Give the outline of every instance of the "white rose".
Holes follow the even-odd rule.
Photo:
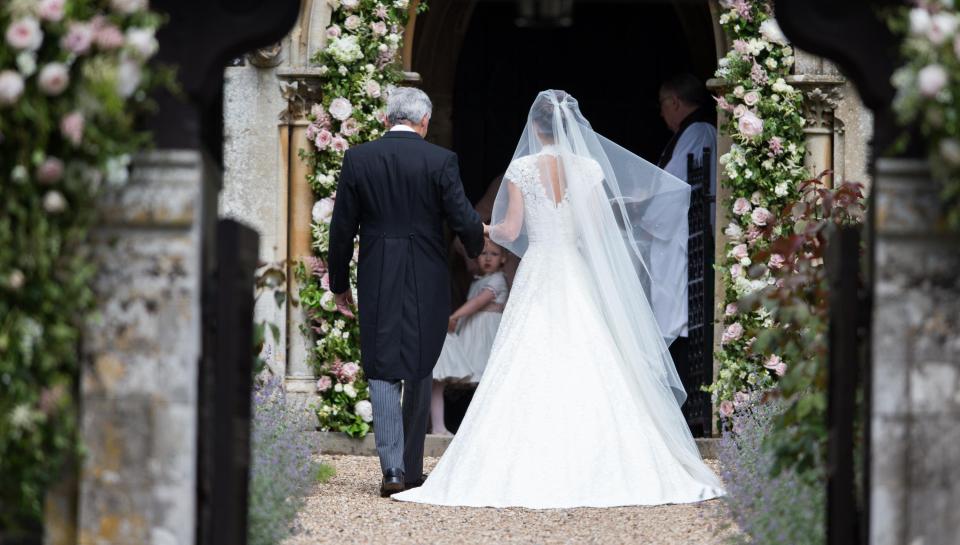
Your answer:
[[[354,409],[357,415],[361,417],[364,422],[372,422],[373,418],[373,410],[371,402],[367,400],[362,400],[355,403]]]
[[[344,391],[344,387],[342,384],[338,383],[334,386],[334,391],[337,392],[342,392]]]
[[[765,61],[765,65],[770,69],[776,69],[778,65],[777,61],[773,58],[769,58]]]
[[[914,8],[909,12],[910,28],[910,32],[915,35],[919,35],[926,34],[931,25],[931,20],[930,13],[924,8]]]
[[[321,308],[330,312],[336,310],[336,303],[334,295],[332,292],[327,291],[321,296],[320,303]]]
[[[357,396],[357,392],[352,384],[347,384],[342,388],[344,393],[350,398],[354,398]]]
[[[52,62],[47,64],[42,68],[38,77],[38,84],[42,92],[50,96],[55,96],[61,94],[67,87],[70,81],[68,69],[63,63]]]
[[[13,269],[10,273],[8,277],[7,282],[8,287],[14,290],[19,290],[25,283],[25,276],[23,272],[18,269]]]
[[[118,186],[125,184],[129,178],[129,166],[131,159],[129,154],[120,155],[108,158],[105,164],[106,176],[106,181],[109,185]]]
[[[789,192],[788,184],[785,182],[779,182],[775,187],[774,191],[776,196],[781,197],[787,196]]]
[[[332,116],[339,121],[343,121],[350,117],[353,111],[353,105],[345,98],[339,97],[332,100],[328,110]]]
[[[409,0],[395,0],[394,5],[396,7],[400,9],[406,9],[409,5]]]
[[[43,41],[43,33],[38,22],[35,18],[28,16],[12,22],[8,27],[6,31],[5,37],[8,44],[15,49],[22,50],[35,51],[39,49]]]
[[[948,80],[948,76],[946,70],[940,64],[930,64],[921,69],[918,73],[918,86],[921,94],[929,98],[936,96],[946,85]]]
[[[139,86],[142,78],[142,71],[140,66],[137,62],[128,59],[121,62],[117,71],[117,90],[121,97],[126,98],[131,96]]]
[[[156,38],[154,29],[148,28],[129,28],[126,32],[125,39],[127,47],[135,53],[138,58],[143,59],[147,59],[153,56],[156,52],[158,48],[158,43]]]
[[[960,165],[960,141],[954,138],[945,138],[939,142],[938,148],[941,156],[945,162],[952,166]]]
[[[744,94],[743,99],[746,105],[751,106],[756,105],[760,100],[760,94],[756,91],[751,91]]]
[[[312,210],[312,218],[315,223],[327,223],[332,215],[334,204],[333,199],[327,198],[323,198],[323,199],[316,201]]]
[[[788,42],[786,36],[784,35],[777,22],[774,18],[769,18],[761,23],[760,28],[761,35],[768,41],[781,45],[787,45]]]
[[[0,106],[14,104],[20,97],[24,90],[24,82],[23,78],[18,72],[11,70],[4,70],[0,72]]]
[[[67,202],[63,195],[59,191],[51,190],[46,193],[43,200],[43,206],[45,211],[52,214],[56,214],[65,210],[67,206]]]
[[[347,64],[363,58],[363,52],[360,46],[356,35],[349,35],[336,38],[331,41],[327,48],[332,57],[340,63]],[[347,22],[345,22],[345,27],[349,28],[349,17]],[[340,68],[346,70],[342,66]]]
[[[947,12],[939,12],[931,17],[931,24],[927,33],[928,38],[933,44],[938,45],[942,44],[955,33],[958,25],[958,19],[954,14]]]
[[[341,0],[340,5],[346,10],[351,11],[355,9],[359,6],[359,0]]]

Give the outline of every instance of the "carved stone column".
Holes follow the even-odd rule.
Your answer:
[[[805,74],[788,77],[787,82],[801,90],[804,97],[804,116],[806,123],[804,128],[806,149],[805,164],[813,177],[826,170],[834,170],[838,128],[842,133],[842,124],[836,120],[835,113],[842,99],[841,88],[847,80],[837,75],[819,75]],[[825,177],[826,182],[832,186],[834,176]]]
[[[312,208],[314,203],[314,194],[307,180],[309,172],[308,164],[300,158],[300,149],[308,149],[309,143],[306,137],[306,129],[309,123],[306,117],[311,105],[319,100],[319,69],[312,67],[280,68],[277,72],[280,81],[281,93],[286,102],[286,107],[279,115],[278,136],[280,143],[280,176],[287,195],[287,216],[288,300],[292,302],[287,307],[287,356],[286,381],[289,392],[304,395],[313,393],[315,377],[309,363],[309,337],[302,332],[305,318],[302,308],[298,303],[301,286],[294,274],[295,265],[312,254],[311,243]]]

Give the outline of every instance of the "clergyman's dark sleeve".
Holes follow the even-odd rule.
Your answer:
[[[349,153],[343,159],[332,218],[329,227],[329,248],[327,265],[328,269],[330,290],[336,294],[343,293],[349,289],[349,267],[354,251],[354,240],[359,228],[359,203],[355,180]]]
[[[457,155],[452,152],[444,164],[440,178],[440,188],[447,222],[462,242],[467,254],[471,258],[477,257],[483,249],[484,240],[483,231],[483,226],[480,216],[471,205],[464,192],[459,172]]]

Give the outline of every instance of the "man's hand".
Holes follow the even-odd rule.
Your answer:
[[[341,294],[335,294],[335,301],[337,309],[340,313],[349,318],[354,318],[355,316],[351,309],[354,305],[351,289],[348,289]]]

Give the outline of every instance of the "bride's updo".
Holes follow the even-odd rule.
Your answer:
[[[569,94],[564,91],[558,90],[551,90],[540,93],[531,111],[531,119],[538,135],[542,141],[552,143],[555,141],[554,127],[554,119],[555,113],[560,104],[572,99]],[[565,116],[561,116],[562,130],[567,129]]]

